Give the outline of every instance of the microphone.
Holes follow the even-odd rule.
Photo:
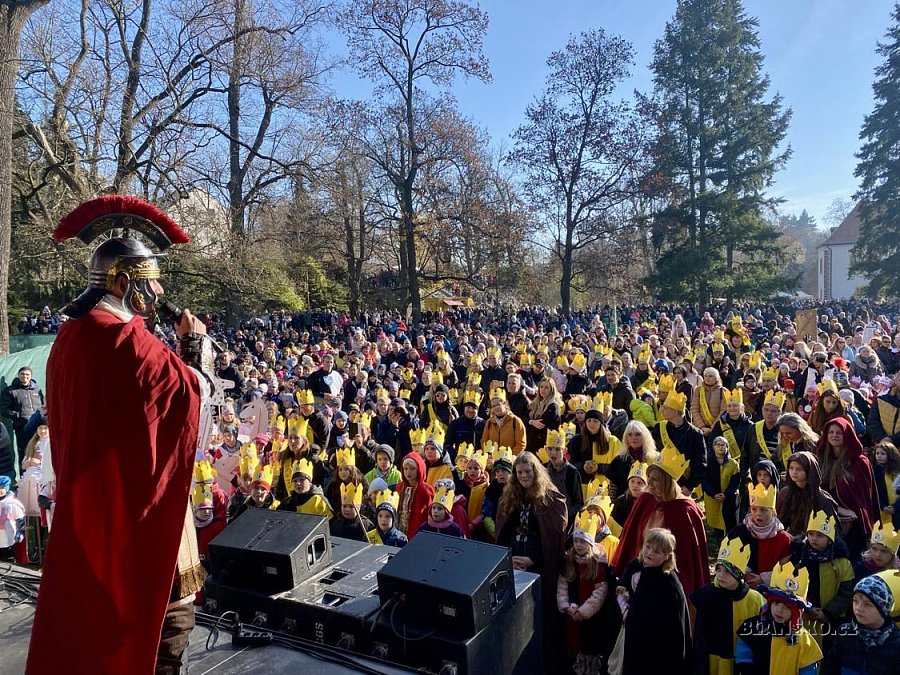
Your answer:
[[[161,318],[176,325],[180,323],[183,315],[183,310],[170,301],[166,301],[157,305],[156,309]],[[225,350],[213,340],[209,339],[216,354],[222,353]]]

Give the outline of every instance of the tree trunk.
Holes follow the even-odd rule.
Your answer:
[[[243,28],[244,14],[244,0],[235,0],[233,29],[235,37],[227,93],[227,102],[229,121],[229,178],[227,188],[229,197],[230,243],[232,251],[231,262],[236,268],[236,279],[244,267],[244,262],[245,212],[243,188],[243,173],[241,160],[240,131],[242,56],[242,41],[238,36]],[[228,298],[226,309],[226,323],[233,327],[239,325],[241,309],[239,294],[233,292]]]
[[[8,304],[9,271],[11,251],[12,158],[12,135],[15,112],[15,83],[19,62],[19,49],[22,30],[29,16],[50,0],[12,1],[7,0],[0,3],[0,356],[9,353],[9,327]]]

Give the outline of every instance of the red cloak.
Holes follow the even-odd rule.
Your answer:
[[[669,529],[676,538],[675,550],[677,571],[686,596],[709,582],[710,576],[707,554],[707,542],[702,513],[692,499],[680,498],[670,501],[660,501],[649,492],[644,492],[636,501],[623,528],[619,545],[613,562],[617,575],[621,574],[628,563],[636,558],[641,550],[647,525],[657,510],[662,511],[662,522],[657,526]]]
[[[181,535],[185,520],[198,433],[200,396],[197,378],[164,344],[146,330],[140,316],[126,323],[106,311],[96,310],[64,324],[52,349],[46,370],[50,433],[54,447],[52,459],[57,479],[57,501],[36,611],[26,672],[31,674],[74,673],[149,675],[154,672],[162,625],[173,584]]]
[[[410,502],[410,510],[406,535],[410,542],[418,532],[420,526],[427,521],[428,512],[434,497],[434,488],[425,481],[427,473],[424,460],[417,452],[410,452],[402,460],[411,459],[417,464],[418,482]],[[402,502],[404,489],[410,485],[404,478],[398,486],[397,490]]]

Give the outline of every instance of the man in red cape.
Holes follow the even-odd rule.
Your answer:
[[[58,483],[54,526],[43,571],[26,672],[38,675],[53,673],[178,673],[193,618],[192,598],[202,582],[202,571],[190,555],[196,548],[188,507],[203,388],[199,377],[144,326],[162,290],[154,254],[137,240],[129,238],[128,227],[140,230],[165,249],[166,241],[159,237],[161,228],[169,243],[179,243],[183,233],[156,208],[132,197],[110,196],[86,203],[63,220],[54,236],[58,241],[75,235],[89,243],[105,225],[127,228],[123,237],[106,240],[92,256],[90,287],[64,310],[72,319],[62,327],[49,358],[47,387],[50,434],[54,444],[52,460]],[[167,631],[180,634],[176,661],[162,657],[156,662],[165,618]],[[185,311],[176,330],[179,336],[205,334],[203,324]],[[181,626],[171,630],[167,619],[175,607]]]

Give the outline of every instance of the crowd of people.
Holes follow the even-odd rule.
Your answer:
[[[508,546],[514,567],[540,575],[542,642],[546,672],[891,673],[900,661],[900,504],[900,307],[859,303],[820,305],[815,334],[798,335],[792,306],[595,307],[567,317],[546,307],[499,310],[456,308],[409,321],[398,312],[269,314],[230,328],[216,317],[206,317],[208,330],[224,348],[217,358],[216,377],[229,398],[216,413],[215,431],[198,452],[191,501],[202,561],[212,538],[249,508],[282,509],[327,517],[333,535],[401,548],[423,530]],[[26,367],[0,398],[0,416],[13,421],[19,456],[0,441],[0,465],[19,466],[0,487],[0,550],[22,542],[26,515],[46,527],[53,508],[53,472],[40,469],[50,453],[41,391]],[[174,345],[171,332],[158,326],[158,336]]]

